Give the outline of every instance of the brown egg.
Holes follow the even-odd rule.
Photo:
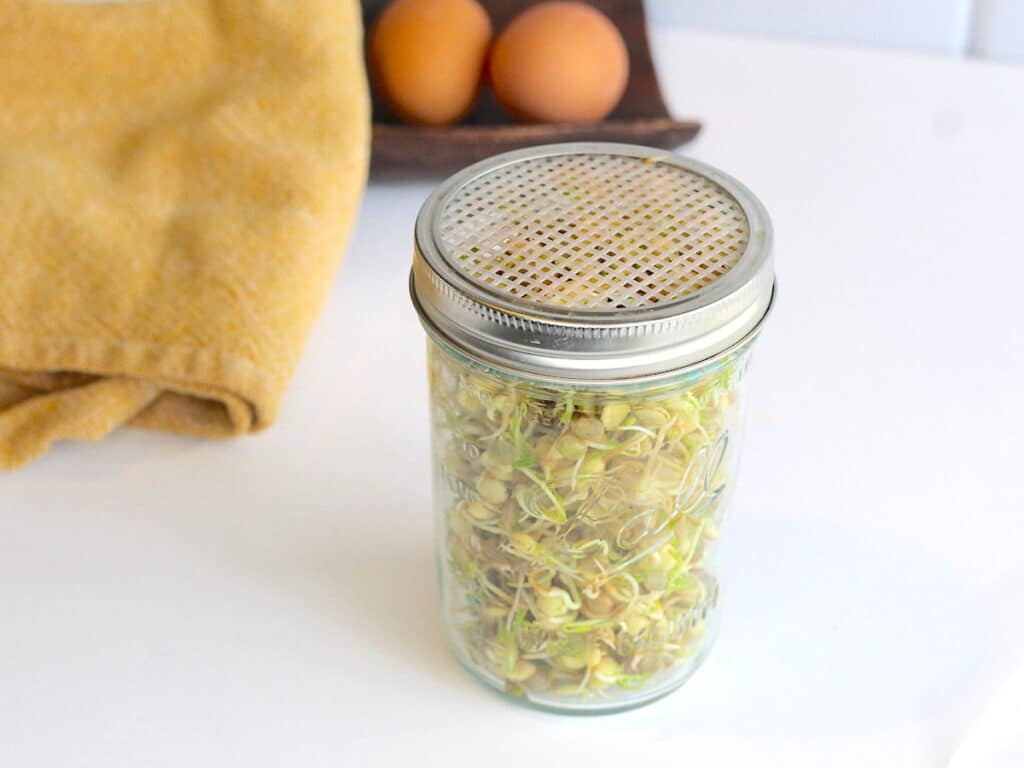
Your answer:
[[[499,35],[492,49],[489,64],[491,84],[498,101],[516,118],[529,121],[586,123],[600,120],[614,109],[625,91],[629,72],[628,52],[620,32],[606,16],[590,6],[577,2],[546,2],[531,7],[513,19]]]
[[[492,29],[488,14],[476,0],[394,0],[379,14],[370,35],[369,60],[375,89],[397,116],[410,122],[433,125],[442,125],[458,120],[470,109],[478,93]]]

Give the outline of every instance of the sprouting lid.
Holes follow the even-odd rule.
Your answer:
[[[579,143],[536,147],[500,155],[467,168],[444,182],[423,205],[416,226],[412,293],[423,320],[450,343],[486,363],[536,376],[570,380],[613,380],[669,373],[717,355],[753,332],[769,309],[773,288],[770,220],[758,200],[736,180],[706,165],[660,150],[619,144]]]

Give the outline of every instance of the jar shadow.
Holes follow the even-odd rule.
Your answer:
[[[371,547],[366,546],[367,539],[354,534],[346,547],[340,547],[333,559],[336,568],[347,573],[344,578],[332,578],[335,598],[340,598],[341,616],[346,625],[358,628],[376,648],[422,672],[431,673],[446,680],[462,678],[463,673],[448,651],[441,622],[437,591],[432,537],[396,536],[384,542],[377,542]]]
[[[338,643],[354,650],[353,658],[387,657],[388,674],[431,678],[433,684],[473,686],[448,650],[441,623],[435,576],[433,537],[418,530],[401,529],[385,532],[378,528],[361,530],[346,526],[345,519],[329,522],[319,513],[313,518],[282,520],[266,529],[258,538],[235,535],[231,540],[222,542],[223,550],[248,577],[285,594],[287,602],[300,604],[317,619],[325,619],[338,628]],[[381,508],[372,514],[386,517],[393,512]],[[364,669],[352,669],[354,676],[368,674]]]

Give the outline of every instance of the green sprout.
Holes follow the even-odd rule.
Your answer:
[[[718,590],[709,555],[718,530],[734,458],[728,434],[737,417],[737,397],[745,351],[668,384],[616,389],[573,390],[536,385],[488,370],[436,344],[430,344],[430,368],[435,447],[442,499],[443,587],[450,622],[468,662],[518,696],[570,697],[629,695],[660,683],[701,651]]]

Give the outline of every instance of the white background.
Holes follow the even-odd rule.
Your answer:
[[[1024,0],[831,0],[645,0],[654,25],[661,27],[677,25],[712,31],[896,48],[953,55],[967,54],[1007,61],[1024,62]]]
[[[261,437],[220,444],[126,431],[99,445],[61,445],[39,463],[0,478],[0,766],[16,768],[235,766],[512,766],[735,765],[844,766],[1020,766],[1024,761],[1019,704],[1024,693],[1024,511],[1020,491],[1024,438],[1023,268],[1020,245],[1024,69],[954,59],[740,40],[676,31],[656,35],[659,63],[675,113],[703,117],[707,129],[692,153],[737,175],[762,197],[776,222],[779,301],[756,352],[743,472],[723,539],[729,564],[722,637],[706,665],[676,695],[634,712],[592,720],[533,713],[485,692],[461,672],[442,646],[434,594],[422,335],[405,294],[412,222],[430,184],[372,185],[345,265],[275,427]]]

